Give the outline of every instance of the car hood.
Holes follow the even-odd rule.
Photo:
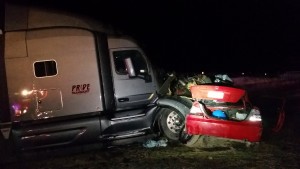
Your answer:
[[[215,100],[219,101],[224,102],[236,103],[238,101],[244,96],[246,92],[245,90],[233,87],[224,86],[214,85],[194,85],[196,86],[191,86],[190,90],[192,95],[193,100],[194,99],[201,100],[199,99],[211,100]]]

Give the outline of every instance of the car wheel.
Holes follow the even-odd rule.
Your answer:
[[[214,136],[200,135],[194,135],[186,144],[186,146],[191,147],[208,148],[229,148],[233,146],[233,142],[227,139],[215,137]]]
[[[188,134],[185,132],[185,128],[183,128],[180,134],[180,139],[181,143],[182,143],[188,147],[203,147],[204,145],[204,139],[205,141],[204,137],[206,136],[200,135],[192,135]]]
[[[180,132],[184,126],[185,118],[182,114],[174,110],[168,108],[164,108],[161,115],[160,122],[161,129],[165,137],[169,138],[167,139],[178,141],[179,139]]]
[[[186,141],[185,145],[189,147],[204,147],[204,141],[203,143],[204,138],[203,140],[204,136],[202,135],[193,135],[191,136],[190,136],[189,140]]]
[[[185,128],[181,131],[180,136],[180,140],[185,146],[190,147],[208,148],[209,148],[213,146],[211,143],[215,141],[214,140],[213,137],[204,135],[192,135],[185,133]]]

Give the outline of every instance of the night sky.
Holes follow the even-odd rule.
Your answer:
[[[286,1],[280,2],[272,0],[268,1],[264,0],[238,1],[214,1],[210,0],[204,1],[199,0],[195,1],[183,0],[162,1],[136,0],[112,0],[106,1],[100,0],[96,1],[88,0],[83,1],[49,0],[39,1],[37,4],[53,8],[59,8],[70,11],[77,12],[87,15],[120,29],[127,34],[133,36],[141,45],[148,56],[157,67],[162,67],[171,71],[173,70],[187,72],[200,72],[204,70],[213,71],[215,70],[220,71],[274,71],[299,70],[300,21],[300,1]]]

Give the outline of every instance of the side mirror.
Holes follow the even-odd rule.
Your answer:
[[[132,61],[130,57],[129,57],[125,59],[125,63],[128,74],[130,78],[136,77],[136,75],[134,67]]]

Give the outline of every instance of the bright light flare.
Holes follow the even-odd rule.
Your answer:
[[[21,95],[25,97],[33,93],[31,92],[33,91],[29,91],[25,89],[23,91],[22,89]]]

